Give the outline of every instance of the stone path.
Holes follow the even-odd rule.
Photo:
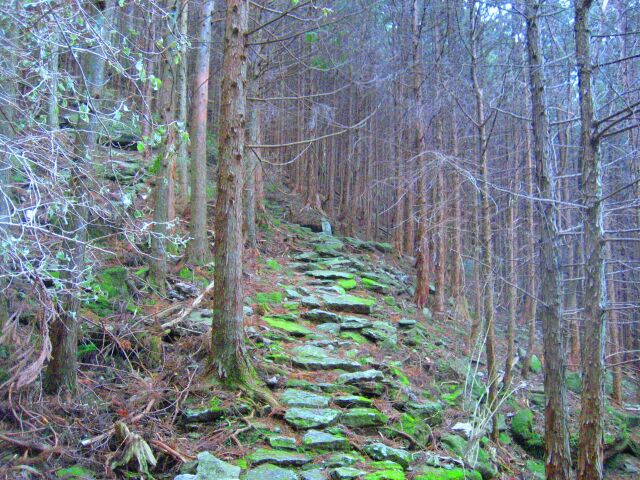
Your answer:
[[[426,330],[412,317],[391,321],[386,309],[395,306],[396,296],[410,288],[402,272],[372,266],[366,253],[371,251],[387,251],[390,246],[316,234],[307,239],[302,253],[294,254],[286,268],[299,273],[292,279],[285,276],[277,289],[283,295],[264,295],[263,316],[264,329],[257,329],[253,340],[258,344],[268,344],[272,350],[264,359],[289,368],[293,372],[288,378],[273,382],[281,387],[274,391],[285,411],[282,426],[264,434],[264,443],[255,446],[240,464],[242,471],[229,464],[226,474],[220,473],[218,463],[215,477],[208,472],[211,462],[200,461],[195,471],[181,476],[179,480],[211,479],[280,480],[404,480],[409,473],[417,480],[492,478],[496,472],[489,459],[481,465],[480,472],[458,468],[446,462],[425,447],[430,431],[443,420],[443,405],[412,392],[410,380],[394,362],[377,363],[362,351],[364,345],[392,353],[427,339]],[[274,314],[268,311],[275,305],[285,307],[290,313]],[[366,254],[347,253],[355,247]],[[461,446],[454,439],[452,453]]]

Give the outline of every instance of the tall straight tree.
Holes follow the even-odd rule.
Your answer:
[[[599,139],[593,128],[595,119],[592,89],[592,72],[590,46],[589,15],[593,1],[589,0],[576,0],[574,10],[574,24],[579,96],[581,133],[580,138],[580,154],[582,169],[584,260],[584,319],[582,348],[583,382],[581,405],[577,480],[598,480],[603,478],[604,361],[606,316],[604,307],[606,291],[605,285],[604,234],[602,191],[603,176],[599,148]]]
[[[215,211],[215,224],[216,238],[214,250],[215,261],[211,353],[210,362],[214,374],[227,384],[241,389],[272,404],[277,405],[270,395],[256,385],[256,375],[244,345],[242,278],[242,262],[243,242],[242,229],[243,159],[245,152],[245,132],[247,63],[246,44],[249,10],[249,0],[228,0],[227,4],[221,91],[220,128],[220,154],[218,176],[218,193]]]
[[[86,184],[87,179],[92,171],[93,153],[97,142],[99,123],[98,114],[101,94],[104,84],[106,53],[101,49],[108,43],[115,0],[109,0],[105,2],[92,2],[90,6],[90,17],[94,23],[93,29],[100,38],[94,39],[93,46],[87,49],[81,59],[79,66],[85,78],[83,96],[79,102],[87,107],[88,115],[80,117],[74,144],[74,160],[71,185],[72,195],[77,204],[70,214],[65,227],[64,256],[68,267],[63,272],[61,280],[65,283],[66,291],[50,329],[51,350],[51,360],[46,368],[43,385],[47,392],[56,393],[65,390],[74,394],[77,384],[77,351],[79,298],[75,293],[83,278],[87,234],[88,204],[89,193]]]
[[[533,152],[537,168],[538,187],[544,201],[540,206],[542,222],[540,248],[541,268],[541,294],[544,301],[540,306],[543,328],[543,338],[545,363],[544,374],[544,388],[546,396],[545,421],[546,473],[547,478],[561,480],[570,478],[571,461],[566,411],[566,387],[565,383],[566,361],[566,338],[563,319],[563,299],[560,286],[561,280],[561,272],[559,263],[560,251],[560,238],[558,232],[558,216],[555,166],[547,152],[548,144],[548,124],[544,92],[545,88],[539,22],[540,0],[527,0],[526,9],[527,45],[529,68],[529,80],[532,108]]]
[[[423,101],[422,88],[423,78],[421,34],[424,9],[418,8],[419,0],[412,0],[412,32],[413,64],[412,68],[413,86],[413,97],[415,142],[418,170],[418,227],[416,240],[417,246],[416,260],[417,274],[417,281],[415,295],[416,306],[421,310],[426,304],[429,293],[429,260],[430,256],[429,243],[427,236],[427,197],[426,166],[426,147],[425,130],[422,115],[422,105]]]
[[[198,35],[198,41],[192,87],[193,95],[190,123],[190,128],[192,148],[191,171],[191,209],[190,232],[191,239],[188,250],[189,260],[195,264],[205,263],[210,257],[207,238],[207,114],[209,87],[210,65],[210,47],[212,31],[212,18],[215,4],[214,0],[202,0],[199,22]]]
[[[484,307],[484,327],[483,332],[487,359],[488,381],[488,405],[491,410],[497,408],[498,385],[495,346],[495,323],[493,261],[493,244],[491,232],[491,211],[489,195],[489,177],[488,158],[489,136],[487,132],[487,125],[488,119],[485,112],[485,105],[484,94],[478,73],[478,48],[482,34],[482,13],[481,8],[477,7],[476,0],[470,0],[470,30],[471,79],[475,101],[476,115],[475,123],[477,134],[480,176],[480,240],[482,255],[482,279],[484,283],[483,303]],[[498,415],[493,415],[492,439],[498,442]]]

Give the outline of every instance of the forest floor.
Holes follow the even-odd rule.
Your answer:
[[[99,295],[85,305],[80,350],[79,392],[75,399],[43,396],[36,387],[14,393],[0,404],[0,474],[10,478],[55,478],[59,479],[112,478],[291,480],[349,479],[384,480],[490,479],[544,479],[542,430],[544,402],[540,361],[534,361],[527,381],[522,379],[518,368],[513,388],[504,396],[499,408],[500,446],[490,441],[483,357],[467,350],[468,317],[452,302],[443,318],[418,314],[411,301],[414,276],[409,258],[399,258],[388,244],[322,234],[285,220],[287,207],[283,196],[272,193],[261,221],[261,249],[245,261],[245,312],[246,346],[261,378],[281,404],[274,410],[221,387],[205,375],[211,323],[210,293],[191,311],[194,300],[209,286],[213,275],[212,265],[193,269],[176,260],[166,299],[154,294],[145,281],[146,269],[135,261],[105,263],[96,273]],[[640,474],[640,415],[614,405],[607,405],[608,478],[638,478]],[[579,373],[569,374],[573,447],[580,385]],[[525,340],[524,326],[519,326],[519,337]]]

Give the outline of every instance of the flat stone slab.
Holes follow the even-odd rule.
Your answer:
[[[327,480],[327,477],[322,473],[322,469],[318,468],[319,469],[316,469],[305,471],[300,472],[300,480]]]
[[[313,409],[307,408],[295,407],[287,410],[284,417],[286,421],[294,427],[300,429],[308,429],[327,426],[332,424],[337,420],[341,413],[339,410],[326,408],[319,408]]]
[[[340,324],[336,323],[329,322],[327,323],[322,323],[315,328],[319,331],[333,335],[337,335],[339,334],[341,329]]]
[[[330,401],[330,397],[298,389],[286,389],[281,395],[280,400],[283,405],[290,407],[294,407],[315,408],[328,406]]]
[[[382,443],[373,443],[363,447],[363,451],[374,460],[382,461],[387,460],[397,463],[405,469],[409,466],[413,459],[412,454],[406,450],[393,448]]]
[[[336,480],[355,480],[367,473],[362,470],[350,467],[340,467],[335,469],[331,473],[331,479]]]
[[[382,381],[384,377],[383,373],[378,370],[371,369],[368,370],[342,374],[337,378],[337,382],[349,385],[353,385],[363,382]]]
[[[341,320],[338,314],[319,309],[313,309],[306,312],[302,313],[302,317],[308,320],[319,322],[330,322],[337,323]]]
[[[288,333],[294,336],[303,337],[314,333],[304,326],[292,321],[285,319],[272,316],[266,316],[262,319],[271,327]]]
[[[295,437],[279,436],[275,435],[269,437],[268,440],[269,444],[272,448],[276,449],[297,450],[297,443]]]
[[[339,406],[344,408],[363,407],[370,407],[372,404],[372,400],[368,398],[362,396],[354,395],[347,395],[345,396],[338,397],[333,400],[335,404]]]
[[[241,468],[234,465],[232,465],[217,458],[208,452],[200,452],[197,457],[198,463],[196,474],[194,478],[198,480],[202,479],[215,478],[221,480],[238,480],[240,475]]]
[[[336,295],[326,294],[322,296],[325,307],[331,310],[345,312],[361,314],[370,314],[375,303],[375,299],[364,298],[346,294],[344,295]]]
[[[302,440],[303,447],[310,449],[331,451],[336,450],[344,450],[349,448],[349,443],[348,439],[342,436],[332,434],[327,432],[315,430],[309,430],[304,436]]]
[[[362,428],[365,427],[373,427],[385,425],[388,421],[388,417],[378,410],[374,408],[356,408],[349,410],[342,415],[339,422],[350,427]]]
[[[314,278],[323,279],[333,280],[346,279],[353,279],[354,275],[350,273],[346,272],[331,270],[312,270],[305,272],[305,274]]]
[[[288,451],[265,449],[258,449],[246,457],[247,461],[252,465],[260,465],[266,463],[279,466],[293,466],[298,467],[310,462],[311,458],[309,456],[299,453]]]
[[[381,321],[374,321],[370,327],[365,328],[361,331],[362,335],[376,342],[380,342],[389,339],[394,342],[397,341],[397,331],[396,327],[391,324],[387,322]]]
[[[296,472],[270,464],[264,464],[248,471],[243,478],[243,480],[299,480],[300,478]],[[212,479],[217,478],[215,477],[209,477]]]
[[[321,307],[321,303],[319,299],[316,297],[311,295],[307,295],[300,300],[303,307],[310,308],[317,308]]]
[[[294,366],[308,370],[325,370],[340,369],[352,372],[360,369],[361,367],[359,363],[333,356],[326,350],[322,348],[309,345],[304,345],[292,349],[293,356],[292,363]]]
[[[339,323],[342,330],[360,330],[364,328],[372,326],[372,322],[366,319],[358,317],[350,316],[342,317]]]

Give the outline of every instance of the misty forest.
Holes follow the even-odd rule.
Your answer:
[[[131,479],[184,480],[581,480],[640,479],[640,0],[0,0],[0,478],[68,480]]]

